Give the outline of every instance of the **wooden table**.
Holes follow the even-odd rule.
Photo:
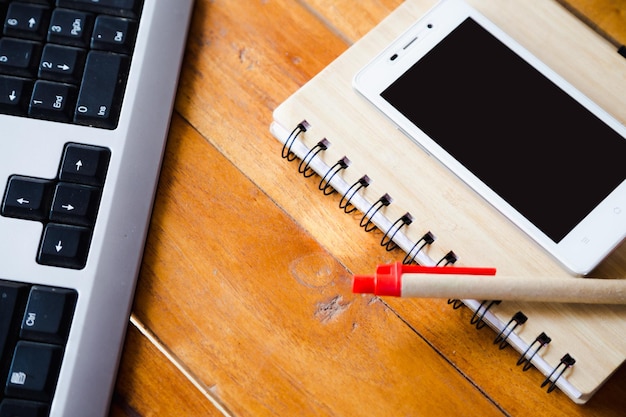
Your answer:
[[[472,312],[466,309],[454,310],[443,300],[422,300],[418,304],[424,327],[408,327],[392,302],[350,294],[350,276],[368,265],[402,259],[401,253],[383,251],[376,233],[363,233],[352,216],[338,215],[337,198],[298,199],[318,192],[315,181],[303,181],[295,166],[280,159],[280,144],[267,132],[273,109],[394,9],[402,0],[355,1],[347,0],[197,0],[152,223],[110,416],[386,416],[407,415],[556,416],[623,416],[626,411],[626,369],[619,370],[586,406],[577,406],[558,390],[548,395],[539,385],[543,378],[535,368],[523,373],[515,364],[519,355],[511,348],[501,351],[492,345],[492,330],[475,331],[468,324]],[[565,5],[615,42],[626,44],[626,0],[568,0]]]

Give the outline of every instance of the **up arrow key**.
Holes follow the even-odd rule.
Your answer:
[[[66,146],[62,160],[61,166],[61,170],[59,174],[59,179],[64,182],[69,182],[101,187],[103,186],[111,154],[110,150],[106,148],[81,144],[71,143]]]

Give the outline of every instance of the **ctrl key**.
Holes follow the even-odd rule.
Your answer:
[[[63,353],[63,349],[59,346],[41,343],[25,341],[18,341],[6,382],[5,392],[7,396],[21,399],[48,402],[52,399],[60,369]]]
[[[83,227],[65,225],[50,223],[45,228],[38,255],[37,262],[43,265],[62,267],[76,269],[82,269],[86,264],[87,256],[91,238],[91,230]]]

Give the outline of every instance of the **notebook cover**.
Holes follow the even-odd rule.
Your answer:
[[[298,136],[294,145],[300,159],[307,158],[303,168],[312,169],[322,176],[344,157],[349,166],[332,175],[331,185],[343,194],[365,174],[372,182],[356,193],[362,207],[372,207],[386,193],[392,202],[377,211],[374,223],[383,231],[389,230],[396,220],[409,212],[414,221],[394,234],[394,238],[406,252],[430,229],[437,237],[435,244],[424,247],[415,260],[425,263],[442,259],[451,247],[459,257],[457,265],[495,266],[502,275],[568,276],[567,272],[535,243],[446,169],[393,127],[389,121],[354,91],[351,84],[353,75],[389,43],[436,3],[428,0],[408,0],[375,28],[274,110],[272,132],[283,143],[299,122],[306,121],[310,127]],[[467,306],[484,316],[485,321],[499,332],[519,310],[529,318],[510,335],[508,342],[521,352],[530,347],[529,358],[537,347],[536,337],[544,332],[553,340],[534,355],[532,362],[546,377],[558,366],[565,353],[576,359],[575,365],[565,371],[556,383],[574,402],[585,403],[623,362],[626,356],[626,306],[572,305],[508,302],[493,305],[485,312],[480,300],[463,300]],[[623,123],[626,119],[626,88],[623,59],[613,47],[555,2],[531,1],[492,2],[487,0],[471,0],[470,3],[543,61]],[[621,246],[592,275],[596,277],[626,277],[626,245]],[[315,154],[307,153],[324,137],[329,147]]]

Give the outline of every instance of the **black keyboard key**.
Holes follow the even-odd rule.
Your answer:
[[[21,326],[20,338],[29,340],[61,345],[65,344],[69,331],[71,322],[73,315],[76,302],[76,292],[72,290],[39,286],[32,286]]]
[[[37,4],[50,6],[54,6],[56,0],[26,0],[26,2],[31,3]],[[5,1],[9,2],[14,0],[0,0],[0,2]],[[16,1],[21,1],[19,0],[18,0]],[[97,0],[96,0],[94,1],[99,1]]]
[[[25,3],[14,2],[9,5],[4,22],[4,35],[9,36],[35,40],[40,40],[44,39],[48,27],[49,9],[41,5]]]
[[[83,227],[50,223],[45,227],[42,240],[37,259],[38,264],[76,269],[82,269],[86,264],[87,257],[91,236],[91,230]]]
[[[21,400],[6,398],[0,402],[0,417],[47,417],[49,414],[49,405],[47,404],[33,401]]]
[[[41,401],[50,401],[52,398],[59,372],[63,353],[63,348],[59,346],[27,341],[19,341],[16,346],[8,377],[6,384],[5,393],[7,396],[30,400]]]
[[[35,83],[29,108],[29,116],[39,118],[56,121],[71,121],[75,103],[76,101],[77,87],[69,84],[38,80]]]
[[[71,224],[81,226],[92,227],[94,224],[99,202],[100,194],[99,188],[80,184],[65,183],[61,182],[56,187],[50,214],[50,220],[57,223]]]
[[[129,54],[133,48],[136,36],[137,28],[137,21],[125,18],[100,15],[96,19],[91,41],[91,48],[93,49]]]
[[[66,146],[63,154],[59,176],[60,181],[72,182],[102,187],[103,186],[110,158],[110,150],[105,148],[81,144],[70,143]]]
[[[88,55],[74,118],[75,123],[112,129],[116,127],[121,106],[125,84],[129,68],[129,60],[127,56],[118,54],[96,51],[91,51]]]
[[[0,75],[0,112],[4,114],[19,115],[26,115],[33,87],[33,81],[28,79],[2,75]]]
[[[79,83],[82,77],[82,71],[84,66],[85,54],[85,50],[72,47],[48,44],[43,49],[41,61],[38,73],[39,78],[75,84]]]
[[[92,0],[57,0],[57,6],[76,9],[127,17],[137,17],[139,14],[141,6],[141,0],[100,0],[96,1]]]
[[[35,77],[39,63],[41,50],[41,44],[31,41],[9,38],[0,38],[0,73],[11,75],[29,77]]]
[[[46,220],[49,209],[49,198],[51,191],[51,182],[46,180],[35,178],[13,175],[9,179],[2,206],[2,216],[34,220]]]
[[[8,357],[9,352],[13,350],[13,341],[16,337],[18,333],[15,324],[21,320],[21,314],[23,313],[24,305],[28,291],[28,285],[4,281],[0,281],[0,383],[2,383],[2,376],[3,372],[2,359]]]
[[[80,47],[84,47],[89,46],[91,30],[93,23],[93,15],[89,13],[74,10],[62,9],[55,9],[52,14],[50,25],[48,32],[48,41],[54,43]]]

